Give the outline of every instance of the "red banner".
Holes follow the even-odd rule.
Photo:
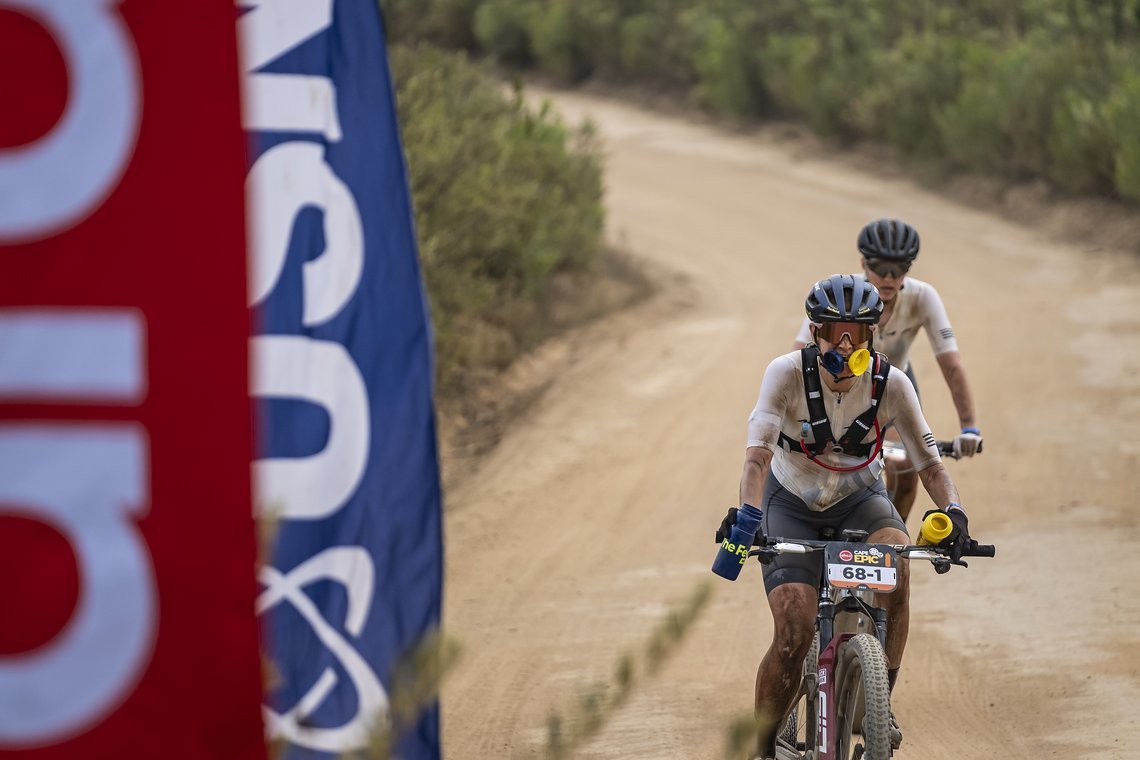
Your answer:
[[[248,388],[244,210],[245,155],[239,104],[233,0],[0,0],[0,423],[0,755],[33,758],[263,758],[260,663],[254,613],[256,552],[250,493],[251,421]]]

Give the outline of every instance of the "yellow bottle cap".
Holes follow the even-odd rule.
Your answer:
[[[848,366],[854,375],[859,376],[865,373],[870,365],[870,352],[866,349],[859,349],[852,353],[848,360]]]
[[[919,545],[936,545],[949,536],[953,529],[953,524],[949,516],[943,512],[932,512],[923,522],[920,530]]]

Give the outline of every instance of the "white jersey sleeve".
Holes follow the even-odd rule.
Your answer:
[[[927,284],[920,293],[919,313],[923,315],[923,325],[925,329],[933,352],[935,356],[958,350],[957,342],[942,300],[934,287]]]
[[[799,367],[790,355],[783,355],[773,360],[766,369],[761,385],[759,396],[748,422],[748,447],[762,447],[772,451],[776,450],[784,420],[794,408],[789,393],[795,390],[795,382],[801,375]]]

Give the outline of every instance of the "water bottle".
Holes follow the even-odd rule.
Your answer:
[[[921,526],[917,544],[921,546],[930,545],[937,545],[950,535],[953,529],[953,522],[945,512],[931,512],[924,520]]]
[[[736,580],[752,546],[754,538],[761,525],[762,510],[745,503],[738,510],[735,524],[729,536],[723,540],[712,565],[712,572],[728,580]]]

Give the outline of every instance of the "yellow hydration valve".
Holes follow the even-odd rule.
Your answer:
[[[859,376],[865,373],[870,365],[871,356],[869,350],[862,348],[853,352],[848,359],[848,366],[854,375]]]

